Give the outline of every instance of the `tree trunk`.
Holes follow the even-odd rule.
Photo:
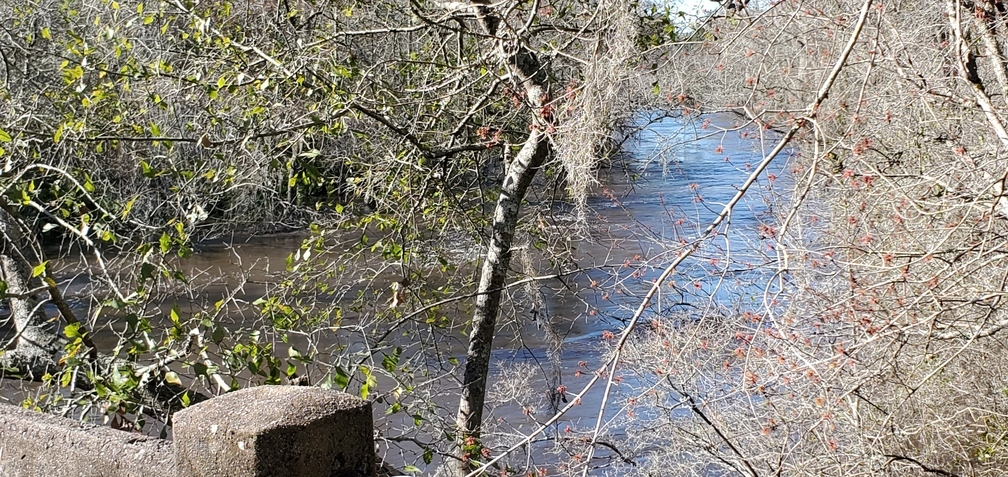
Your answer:
[[[0,272],[7,285],[6,291],[10,305],[11,317],[15,324],[16,338],[14,348],[5,351],[0,360],[0,364],[7,368],[16,368],[19,374],[32,379],[39,379],[46,373],[52,371],[55,364],[54,355],[59,352],[60,344],[59,336],[44,327],[46,319],[39,299],[36,294],[42,287],[41,280],[31,278],[31,264],[39,264],[39,259],[26,239],[17,220],[4,207],[0,207]]]
[[[490,241],[481,274],[465,366],[463,386],[457,418],[457,443],[460,460],[457,470],[459,475],[466,475],[471,469],[471,457],[478,457],[481,447],[479,442],[492,346],[503,291],[511,258],[512,243],[518,223],[520,206],[534,177],[550,152],[550,144],[546,131],[551,118],[547,108],[548,94],[546,75],[537,57],[516,38],[498,40],[499,54],[511,77],[525,93],[525,104],[531,109],[530,132],[518,154],[508,166],[494,212]],[[487,35],[495,36],[499,20],[481,8],[480,20]]]
[[[17,374],[29,379],[38,380],[46,373],[54,373],[59,369],[57,358],[62,352],[63,338],[45,325],[47,320],[37,293],[46,292],[66,323],[79,323],[53,281],[32,276],[32,267],[42,262],[41,253],[25,233],[22,225],[5,203],[0,203],[0,273],[7,286],[6,295],[10,302],[11,318],[15,324],[16,339],[10,341],[16,346],[0,355],[0,363],[3,367],[17,369]],[[133,399],[142,405],[161,412],[160,418],[184,407],[179,400],[183,393],[188,391],[191,402],[199,402],[209,398],[205,395],[168,382],[163,378],[168,369],[166,365],[146,370],[154,375],[154,379],[144,379],[145,384],[134,390]],[[111,369],[126,366],[134,369],[138,363],[113,356],[100,356],[87,330],[79,329],[90,360],[96,362],[101,374],[107,374]],[[83,389],[92,388],[89,380],[81,380],[76,384]]]

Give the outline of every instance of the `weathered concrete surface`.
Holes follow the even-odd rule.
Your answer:
[[[334,477],[371,477],[375,475],[375,458],[371,404],[345,393],[311,387],[289,386],[260,386],[233,392],[195,405],[173,415],[176,467],[178,475],[194,477],[232,475],[267,477],[329,476]]]
[[[0,477],[44,477],[55,476],[78,477],[156,477],[176,475],[171,443],[160,439],[94,425],[83,424],[72,420],[26,410],[15,406],[0,404]]]

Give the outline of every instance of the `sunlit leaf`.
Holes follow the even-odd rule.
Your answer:
[[[177,302],[170,311],[170,319],[175,325],[179,325],[181,319],[180,316],[180,312]]]
[[[183,384],[177,373],[173,371],[171,371],[165,374],[165,381],[169,384],[180,386]]]
[[[161,236],[159,240],[160,248],[162,253],[166,253],[170,250],[171,246],[171,238],[165,231]]]
[[[121,218],[125,220],[129,214],[137,198],[137,196],[135,196],[129,200],[125,205],[121,214]]]
[[[32,278],[40,276],[45,273],[48,261],[45,261],[33,267],[31,275]]]
[[[72,340],[81,336],[79,332],[80,323],[71,323],[64,326],[63,333],[67,338]]]

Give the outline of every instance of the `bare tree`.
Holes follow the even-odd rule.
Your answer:
[[[740,13],[719,17],[699,31],[700,44],[673,46],[664,58],[669,72],[663,85],[672,106],[733,113],[745,128],[723,132],[769,140],[792,133],[801,153],[787,164],[796,184],[792,195],[767,177],[766,186],[791,196],[759,230],[756,248],[769,252],[775,272],[760,300],[689,316],[667,317],[627,342],[625,372],[634,372],[642,384],[622,408],[636,416],[609,423],[630,433],[624,447],[637,456],[638,471],[680,474],[721,471],[733,475],[997,475],[1004,472],[1002,296],[1004,292],[1003,254],[1004,106],[1004,5],[1000,2],[901,3],[854,2],[825,5],[788,1],[750,5]],[[825,102],[805,111],[857,28],[860,8],[866,21]]]

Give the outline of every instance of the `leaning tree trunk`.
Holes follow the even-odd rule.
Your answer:
[[[531,109],[530,132],[516,157],[508,164],[494,212],[490,241],[482,270],[475,306],[472,329],[466,359],[463,385],[457,418],[457,443],[460,460],[457,472],[463,476],[471,470],[471,457],[477,456],[481,447],[479,441],[493,339],[503,291],[511,258],[512,244],[519,218],[520,206],[534,177],[550,152],[549,139],[545,131],[551,118],[545,105],[548,101],[547,77],[535,55],[517,38],[499,39],[497,46],[501,60],[511,77],[524,92],[526,105]],[[479,7],[479,15],[484,29],[490,37],[496,36],[499,19],[490,12],[488,7]]]
[[[39,379],[46,373],[52,371],[55,364],[54,355],[59,352],[60,344],[59,336],[44,327],[45,317],[37,293],[43,290],[41,281],[31,276],[32,264],[40,263],[37,255],[25,237],[17,220],[6,208],[0,206],[0,272],[7,287],[6,294],[10,304],[10,317],[13,321],[17,338],[10,342],[16,346],[7,350],[1,350],[0,362],[4,367],[17,369],[17,373],[32,379]]]

